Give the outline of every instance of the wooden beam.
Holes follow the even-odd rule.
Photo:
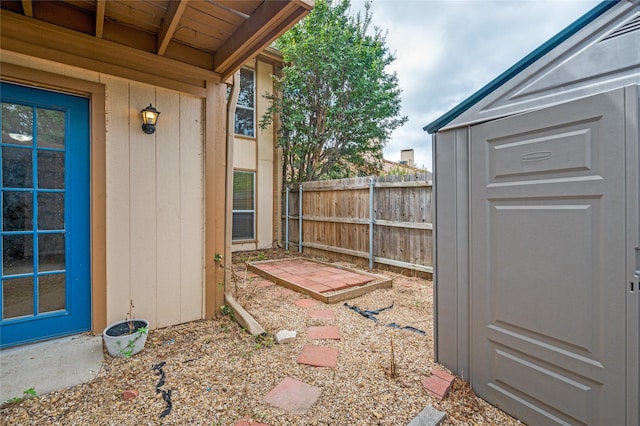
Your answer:
[[[162,20],[157,39],[157,54],[163,56],[177,28],[182,16],[188,5],[188,0],[170,0],[165,15]]]
[[[96,17],[95,34],[97,38],[103,38],[104,24],[106,4],[106,0],[97,0],[96,7]]]
[[[34,14],[33,5],[33,1],[31,0],[22,0],[22,5],[24,13],[24,15],[33,18]]]
[[[221,74],[223,80],[230,75],[243,64],[269,45],[274,40],[294,25],[299,20],[310,12],[313,4],[303,1],[294,1],[272,0],[263,2],[256,10],[218,50],[214,57],[214,71]]]
[[[95,71],[193,94],[202,97],[206,96],[206,81],[219,81],[219,76],[212,71],[186,64],[88,35],[68,30],[3,10],[0,16],[0,47],[4,50],[11,51]]]
[[[226,84],[214,81],[207,81],[207,95],[205,101],[205,150],[204,155],[205,177],[205,259],[204,318],[212,318],[220,315],[220,308],[224,302],[225,269],[231,267],[232,260],[228,258],[219,258],[225,254],[225,203],[220,200],[225,200],[226,182],[226,167],[233,167],[227,164],[226,147]]]

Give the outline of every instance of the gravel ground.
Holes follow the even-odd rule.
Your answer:
[[[271,335],[258,340],[247,333],[227,316],[213,320],[204,320],[150,331],[145,350],[130,358],[111,358],[105,351],[105,363],[97,378],[89,383],[29,399],[0,410],[0,424],[38,425],[57,424],[84,425],[136,425],[151,424],[180,425],[232,425],[244,416],[273,425],[405,425],[429,404],[448,414],[445,425],[517,425],[522,424],[475,396],[468,384],[457,378],[448,397],[441,401],[431,397],[421,384],[422,378],[429,375],[432,368],[444,368],[433,363],[432,282],[376,270],[395,279],[393,288],[377,290],[346,302],[364,309],[377,309],[394,304],[392,308],[378,314],[380,324],[394,323],[427,331],[426,335],[383,326],[361,316],[340,303],[307,308],[332,310],[336,321],[314,320],[292,302],[308,297],[275,285],[266,287],[257,285],[262,279],[246,271],[245,261],[268,259],[287,256],[281,249],[234,255],[234,282],[229,289],[239,301]],[[286,377],[292,377],[321,389],[321,397],[303,416],[291,415],[263,401],[264,396]],[[320,368],[297,364],[296,360],[304,345],[313,343],[306,338],[306,328],[316,325],[338,325],[342,337],[339,341],[314,341],[313,344],[339,348],[337,369]],[[165,381],[160,390],[171,391],[171,413],[159,418],[168,405],[161,392],[156,391],[160,372],[152,368],[162,362]],[[271,336],[282,329],[296,330],[299,336],[292,344],[275,345]],[[124,400],[123,391],[138,390],[138,396],[131,400]]]

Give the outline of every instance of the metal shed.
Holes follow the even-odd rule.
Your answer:
[[[640,170],[640,1],[624,0],[602,3],[456,107],[424,128],[433,135],[435,196],[435,241],[436,359],[470,382],[477,394],[528,424],[640,425],[639,335],[640,329]]]

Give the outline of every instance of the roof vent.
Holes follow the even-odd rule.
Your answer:
[[[640,30],[640,16],[638,16],[626,23],[621,27],[611,33],[601,41],[609,40],[610,39],[630,33],[636,31]]]

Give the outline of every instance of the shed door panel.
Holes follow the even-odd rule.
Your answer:
[[[608,93],[472,127],[471,158],[471,190],[472,384],[478,394],[529,424],[624,424],[625,400],[625,186],[624,91],[618,90]]]

